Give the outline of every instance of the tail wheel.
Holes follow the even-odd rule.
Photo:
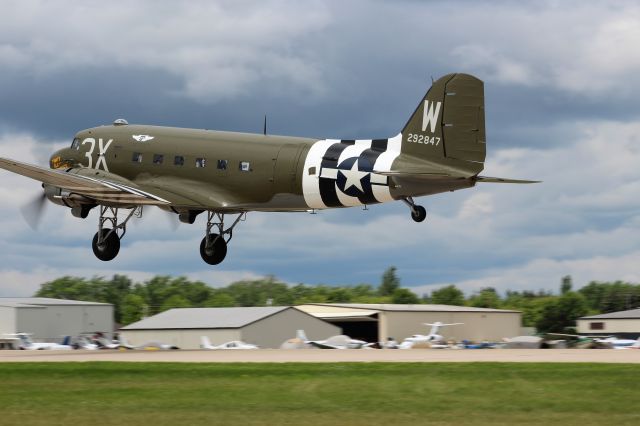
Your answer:
[[[200,253],[203,260],[210,265],[216,265],[222,262],[226,256],[227,252],[227,244],[224,239],[224,238],[215,233],[211,233],[208,238],[210,243],[207,246],[207,237],[204,237],[200,245]]]
[[[411,215],[412,219],[416,222],[421,222],[425,220],[427,215],[426,209],[422,206],[416,205],[412,208],[411,213]]]
[[[92,244],[93,252],[97,258],[103,261],[109,261],[115,258],[119,252],[120,246],[120,239],[115,232],[109,233],[112,229],[104,228],[96,233],[93,238]],[[100,244],[98,243],[99,239],[102,240]],[[100,234],[102,238],[98,238]]]

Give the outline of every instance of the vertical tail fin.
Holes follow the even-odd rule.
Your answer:
[[[308,341],[308,339],[304,330],[300,329],[301,330],[297,330],[296,337],[304,342]]]
[[[457,166],[476,174],[482,170],[486,152],[486,142],[484,108],[484,90],[482,81],[470,75],[458,73],[446,75],[435,81],[418,106],[402,131],[402,153],[420,159]]]
[[[200,344],[201,349],[208,349],[212,348],[212,345],[208,337],[209,336],[201,336],[201,346]]]

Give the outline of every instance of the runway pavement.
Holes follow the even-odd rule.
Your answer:
[[[275,363],[294,362],[298,363],[373,362],[578,362],[601,363],[640,363],[640,350],[554,349],[533,350],[519,349],[449,350],[418,349],[412,350],[265,350],[228,350],[208,351],[204,350],[138,351],[99,350],[95,351],[76,350],[68,351],[0,351],[0,362],[77,362],[100,361],[135,362],[213,362],[218,363],[241,362],[258,362]]]

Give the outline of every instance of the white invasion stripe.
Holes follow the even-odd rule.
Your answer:
[[[81,178],[92,182],[97,183],[103,186],[105,186],[112,189],[119,189],[112,185],[108,182],[97,179],[90,177],[82,175],[75,174],[70,176]]]
[[[324,178],[337,179],[338,173],[338,169],[323,168],[321,172],[320,177]]]
[[[337,182],[336,184],[336,193],[339,201],[345,206],[350,207],[363,205],[357,197],[352,197],[344,193],[337,187]]]
[[[313,144],[306,156],[302,179],[303,194],[306,203],[310,208],[323,209],[328,207],[323,202],[320,194],[319,185],[319,177],[322,159],[328,148],[335,143],[339,143],[341,140],[320,140]],[[316,175],[309,175],[309,170],[311,167],[315,167],[316,171]]]
[[[388,181],[387,176],[373,173],[371,173],[370,176],[370,180],[372,184],[377,185],[385,185]]]
[[[111,182],[93,178],[91,177],[80,175],[73,175],[94,182],[112,189],[136,195],[140,197],[146,198],[150,198],[169,204],[169,201],[165,200],[160,197],[154,195],[141,190],[135,189],[125,185],[114,182]]]
[[[400,155],[402,137],[401,133],[388,140],[387,150],[378,157],[373,167],[374,170],[383,171],[390,171],[394,160]],[[389,187],[385,185],[372,185],[373,194],[377,201],[382,203],[385,202],[393,201]],[[378,176],[384,177],[385,176],[371,174],[373,183],[374,175],[377,181]]]
[[[132,188],[128,186],[121,184],[117,184],[113,183],[122,189],[126,192],[129,192],[142,197],[149,198],[150,198],[167,203],[169,203],[168,201],[154,195],[138,189]]]
[[[354,145],[351,145],[344,149],[341,153],[338,160],[338,164],[349,158],[354,157],[359,157],[366,149],[370,149],[372,141],[370,140],[357,140]]]

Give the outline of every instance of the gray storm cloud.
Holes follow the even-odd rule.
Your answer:
[[[41,233],[33,233],[19,217],[18,206],[39,189],[37,183],[2,172],[0,188],[0,225],[4,231],[0,245],[0,294],[18,295],[19,287],[1,283],[25,280],[33,286],[46,275],[127,272],[143,278],[155,272],[227,280],[272,273],[289,282],[375,282],[386,265],[397,265],[406,285],[457,283],[470,291],[484,284],[500,288],[555,288],[560,275],[573,274],[580,279],[636,279],[640,218],[638,214],[640,109],[634,95],[640,92],[640,56],[635,53],[640,42],[640,5],[634,2],[370,2],[286,1],[244,2],[72,2],[18,1],[4,3],[0,21],[0,155],[45,164],[48,154],[79,130],[123,116],[137,122],[260,132],[263,113],[269,112],[270,128],[274,133],[326,137],[386,137],[398,131],[429,84],[429,79],[453,71],[471,72],[486,81],[488,158],[484,174],[545,181],[536,186],[488,186],[424,199],[430,211],[429,221],[416,227],[401,204],[378,206],[365,213],[355,209],[308,215],[252,214],[234,238],[234,255],[218,273],[201,265],[196,248],[204,228],[200,223],[171,233],[164,216],[151,212],[128,233],[120,259],[105,265],[93,259],[89,244],[97,218],[80,221],[54,205],[49,207]]]

